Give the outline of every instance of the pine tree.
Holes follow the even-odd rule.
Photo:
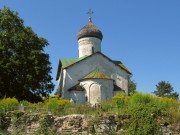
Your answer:
[[[156,96],[163,97],[167,97],[178,98],[179,94],[176,92],[174,92],[174,90],[172,86],[169,82],[163,81],[159,82],[156,86],[156,90],[153,92]]]

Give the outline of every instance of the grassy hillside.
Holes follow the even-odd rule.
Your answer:
[[[18,111],[19,108],[27,112],[51,113],[52,115],[61,116],[72,114],[78,114],[93,115],[96,120],[96,116],[110,114],[114,114],[123,116],[124,115],[129,116],[129,120],[124,128],[129,132],[126,134],[143,135],[156,134],[159,130],[159,125],[163,123],[172,124],[180,124],[180,104],[178,100],[164,97],[165,98],[157,97],[149,94],[137,93],[130,96],[126,96],[123,94],[114,96],[112,100],[99,104],[95,107],[91,107],[90,105],[86,104],[74,104],[67,100],[62,99],[57,96],[46,99],[42,102],[35,104],[24,101],[19,102],[14,98],[8,98],[0,100],[0,129],[3,130],[4,126],[2,122],[4,114],[9,111],[14,111],[12,110]]]

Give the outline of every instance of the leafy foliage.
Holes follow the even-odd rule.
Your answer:
[[[130,80],[129,79],[128,86],[128,91],[129,95],[134,94],[137,90],[136,89],[136,85],[137,85],[134,81]]]
[[[160,121],[163,119],[167,118],[171,118],[165,122],[171,122],[173,117],[174,116],[179,117],[178,113],[179,103],[176,99],[170,98],[165,97],[165,98],[156,97],[149,94],[135,93],[135,94],[131,96],[129,101],[128,108],[129,111],[128,112],[131,116],[130,120],[130,124],[128,126],[128,133],[134,135],[150,135],[159,134],[158,120],[160,117]],[[174,110],[173,113],[176,109],[176,114],[174,114],[170,111]],[[173,118],[174,122],[176,121]]]
[[[47,110],[51,110],[56,114],[57,114],[65,108],[63,107],[65,107],[71,104],[72,103],[68,100],[63,99],[61,98],[57,95],[53,97],[51,95],[50,97],[45,99],[44,102],[44,107],[47,108],[49,109]]]
[[[152,96],[150,94],[136,93],[135,94],[131,96],[130,103],[131,105],[135,105],[136,106],[138,104],[143,104],[143,105],[148,103],[151,102]]]
[[[9,8],[5,7],[0,11],[0,70],[0,98],[7,97],[15,97],[19,100],[25,100],[29,101],[34,102],[42,101],[42,97],[47,97],[51,93],[54,88],[54,86],[52,82],[52,78],[50,74],[51,72],[51,68],[49,60],[49,55],[44,52],[44,47],[48,46],[48,42],[46,39],[38,37],[32,30],[30,27],[25,27],[22,19],[18,16],[17,12],[11,11]]]
[[[160,82],[156,85],[156,89],[153,93],[158,96],[161,97],[170,97],[178,99],[179,95],[177,92],[172,92],[174,91],[172,86],[169,82],[163,81]]]
[[[133,135],[150,135],[157,134],[157,127],[155,119],[156,115],[155,115],[157,110],[155,109],[151,103],[152,103],[152,96],[149,94],[135,93],[130,99],[128,109],[131,116],[130,123],[128,127],[128,132]]]
[[[113,98],[112,100],[115,105],[117,105],[118,109],[119,108],[121,107],[121,108],[126,105],[127,105],[128,101],[129,98],[124,94],[126,93],[122,93],[120,94],[116,94]]]
[[[0,101],[0,108],[10,107],[13,106],[17,106],[19,103],[17,99],[15,98],[6,98],[1,100]]]

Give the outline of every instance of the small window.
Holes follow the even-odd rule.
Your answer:
[[[94,52],[94,47],[92,47],[92,55]]]

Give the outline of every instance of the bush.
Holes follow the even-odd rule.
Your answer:
[[[51,96],[48,98],[44,100],[44,107],[53,112],[57,114],[57,113],[63,109],[65,108],[63,107],[65,107],[72,104],[69,100],[67,100],[63,99],[56,95],[56,96],[53,97]]]
[[[136,93],[132,95],[130,99],[130,104],[136,104],[134,105],[141,104],[146,104],[150,102],[151,102],[152,96],[153,95],[140,93]]]
[[[110,112],[114,110],[115,107],[116,109],[116,104],[115,100],[114,103],[110,100],[103,102],[101,108],[102,112]]]
[[[21,102],[20,100],[19,105],[28,106],[35,106],[33,104],[25,100],[22,101]]]
[[[117,94],[113,97],[112,101],[114,106],[119,108],[124,106],[127,105],[128,101],[129,101],[129,97],[124,94],[126,93],[120,93],[122,94]]]
[[[145,104],[138,104],[137,106],[133,105],[134,106],[129,107],[129,114],[131,115],[130,122],[128,128],[128,133],[132,134],[133,135],[152,135],[156,134],[157,130],[156,118],[157,116],[153,114],[156,114],[156,110],[155,110],[151,108],[151,104],[147,103],[149,104],[143,105]]]
[[[4,109],[8,107],[10,107],[17,106],[19,103],[17,99],[15,98],[7,98],[0,100],[0,108]]]
[[[165,97],[163,98],[156,97],[149,94],[136,93],[130,97],[130,100],[128,106],[128,112],[131,116],[130,121],[130,125],[129,123],[128,130],[129,134],[136,135],[149,135],[158,134],[158,120],[159,118],[163,119],[165,118],[168,123],[172,121],[175,122],[175,121],[174,117],[179,118],[180,116],[180,115],[178,115],[179,102],[177,100],[170,98]]]
[[[131,116],[130,121],[128,128],[128,133],[134,135],[151,135],[156,134],[157,130],[157,127],[155,119],[156,115],[153,114],[156,114],[156,109],[154,109],[154,105],[152,104],[153,98],[154,97],[149,94],[135,93],[130,98],[130,100],[128,106],[128,111]]]

